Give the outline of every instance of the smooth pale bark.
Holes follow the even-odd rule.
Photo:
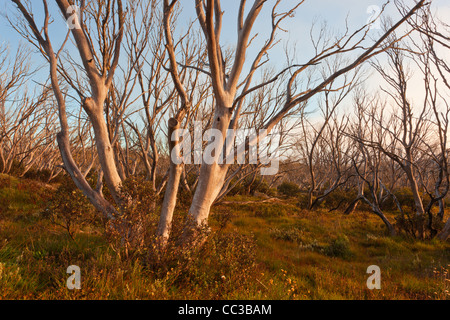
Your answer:
[[[263,7],[265,0],[255,0],[244,20],[245,2],[241,2],[241,6],[239,11],[238,40],[236,44],[235,55],[230,74],[226,76],[223,64],[223,57],[219,42],[222,24],[222,11],[220,7],[220,1],[208,0],[205,7],[203,1],[196,0],[196,8],[198,20],[205,36],[207,47],[210,70],[211,81],[216,101],[216,106],[214,112],[214,121],[211,129],[219,130],[222,135],[222,141],[226,142],[227,131],[230,127],[233,110],[232,106],[237,92],[238,84],[244,65],[251,32],[255,21]],[[219,194],[224,184],[229,165],[220,164],[219,157],[223,154],[217,150],[223,150],[223,144],[220,148],[216,148],[215,161],[207,162],[203,159],[200,171],[199,180],[189,211],[188,217],[189,221],[186,225],[184,236],[189,235],[191,230],[206,225],[210,212],[211,207]]]
[[[169,150],[170,162],[169,175],[161,211],[160,220],[157,232],[158,242],[159,248],[164,248],[166,245],[169,238],[173,217],[174,210],[176,205],[180,179],[182,171],[182,164],[175,163],[172,158],[174,156],[180,157],[180,141],[173,141],[173,133],[180,128],[180,122],[174,118],[168,120],[168,128]]]
[[[203,163],[200,172],[199,180],[189,211],[185,227],[183,231],[182,239],[183,243],[200,245],[206,238],[208,230],[208,220],[211,208],[214,202],[218,196],[221,190],[225,180],[226,174],[228,170],[227,166],[224,167],[216,163],[212,164],[207,164]]]
[[[103,113],[103,109],[106,98],[113,79],[114,74],[119,62],[120,52],[124,29],[124,20],[125,16],[122,9],[122,0],[117,0],[116,12],[118,21],[118,32],[111,47],[113,54],[109,57],[107,61],[103,61],[104,65],[103,69],[99,70],[94,62],[93,52],[94,52],[87,35],[82,28],[72,28],[71,33],[73,37],[85,71],[89,81],[92,96],[83,100],[83,107],[88,115],[93,127],[95,135],[96,147],[100,164],[103,170],[105,182],[117,205],[122,206],[119,193],[119,187],[121,183],[121,179],[114,159],[114,155],[109,136],[106,122]],[[69,19],[71,14],[69,9],[72,4],[67,0],[55,0],[65,18]],[[109,6],[107,12],[109,15]]]
[[[405,166],[406,175],[410,184],[410,185],[414,200],[416,211],[416,216],[421,218],[424,214],[424,209],[422,200],[420,194],[418,185],[416,179],[415,179],[412,167],[409,163],[408,165]]]
[[[61,129],[57,136],[57,140],[64,166],[76,185],[88,198],[91,202],[104,216],[110,220],[114,220],[117,216],[117,210],[103,197],[101,192],[92,189],[74,160],[70,149],[69,128],[67,119],[65,99],[61,89],[58,77],[58,61],[49,38],[48,29],[50,21],[50,17],[46,1],[44,2],[45,14],[45,21],[42,33],[36,25],[32,15],[27,10],[19,0],[13,0],[29,25],[31,31],[40,45],[44,50],[49,62],[51,83],[58,107],[58,112]],[[102,107],[97,108],[97,112],[94,112],[95,105],[99,106],[99,100],[94,101],[89,97],[85,102],[85,106],[96,115],[97,122],[101,122],[99,114],[101,113]],[[106,94],[106,86],[104,82],[101,87],[104,90],[93,90],[97,93],[95,98],[105,98]],[[78,43],[77,47],[83,59],[88,50],[86,43],[80,44]],[[68,2],[64,0],[56,1],[64,13],[69,6]],[[74,34],[80,35],[80,31],[72,30]],[[101,83],[99,77],[97,84]],[[91,73],[92,70],[85,70]],[[87,64],[91,64],[82,59]]]
[[[117,214],[117,210],[109,202],[103,198],[102,194],[92,189],[79,169],[74,160],[70,149],[69,132],[69,128],[66,116],[66,107],[64,98],[60,89],[57,73],[57,61],[50,43],[48,42],[45,47],[50,61],[50,73],[53,90],[55,94],[58,103],[61,128],[61,132],[57,136],[57,140],[64,166],[67,171],[76,185],[90,201],[96,209],[103,213],[104,217],[111,220],[114,220]]]
[[[174,210],[176,205],[179,186],[182,170],[182,163],[174,163],[173,157],[181,158],[180,149],[180,141],[174,141],[173,133],[181,127],[181,123],[191,105],[191,101],[182,82],[178,71],[178,67],[172,35],[171,24],[170,22],[176,1],[169,2],[169,0],[164,0],[164,18],[163,22],[167,53],[170,61],[170,72],[175,88],[178,93],[181,100],[181,107],[177,112],[174,118],[169,119],[168,126],[169,162],[169,175],[161,211],[160,221],[157,232],[157,243],[162,250],[165,247],[170,234]]]
[[[444,216],[445,212],[445,205],[443,199],[441,199],[438,201],[439,211],[437,215],[439,220],[442,221],[443,221]],[[437,191],[436,194],[438,194]]]
[[[411,161],[405,167],[406,176],[407,176],[413,196],[414,201],[415,205],[416,214],[416,221],[418,236],[423,239],[424,233],[424,215],[425,213],[422,200],[419,192],[419,188],[416,180],[414,176],[413,167],[412,169]],[[409,162],[411,157],[408,152],[407,156]]]
[[[84,103],[84,108],[88,114],[92,124],[95,136],[96,147],[99,161],[101,165],[104,175],[104,179],[107,186],[116,203],[118,206],[121,202],[119,194],[120,192],[119,188],[122,181],[118,172],[115,160],[114,151],[110,141],[107,126],[103,116],[103,108],[95,104],[93,99],[87,98]],[[103,103],[99,105],[103,107]]]
[[[187,225],[185,230],[189,234],[192,230],[192,228],[198,228],[206,225],[210,212],[211,207],[222,189],[229,166],[225,164],[220,164],[219,158],[223,156],[222,152],[217,152],[214,156],[214,161],[212,164],[206,163],[204,157],[203,159],[200,171],[199,180],[189,211],[189,219],[191,219]],[[212,128],[221,132],[223,144],[222,144],[221,148],[216,148],[216,151],[225,149],[222,147],[226,140],[227,131],[231,120],[231,114],[230,109],[223,104],[217,104],[215,110],[215,119]]]
[[[76,185],[90,201],[107,219],[114,220],[117,213],[116,209],[106,200],[103,197],[101,193],[92,189],[79,169],[74,160],[70,149],[69,132],[69,127],[67,122],[65,101],[59,85],[59,81],[57,75],[57,61],[52,48],[50,42],[46,42],[45,48],[49,57],[50,65],[50,74],[53,90],[58,103],[61,128],[61,132],[57,136],[57,140],[64,166],[67,171]]]
[[[189,214],[191,215],[196,226],[200,226],[205,225],[209,216],[211,207],[222,188],[228,168],[225,168],[215,162],[214,164],[203,164],[201,168],[199,182],[190,207]]]

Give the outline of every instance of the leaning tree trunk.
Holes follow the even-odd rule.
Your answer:
[[[359,202],[362,200],[362,196],[359,196],[353,200],[348,206],[348,207],[345,209],[344,214],[349,215],[353,214],[355,211],[357,207]]]
[[[379,208],[375,208],[377,209],[374,209],[375,214],[376,214],[381,218],[388,230],[390,236],[395,236],[396,234],[395,228],[394,227],[387,218],[381,211]]]
[[[396,234],[395,228],[394,227],[390,222],[388,218],[384,215],[382,211],[377,204],[370,202],[367,198],[363,196],[363,200],[368,204],[371,206],[373,213],[374,213],[381,218],[387,229],[390,236],[395,236]]]
[[[363,198],[364,194],[364,180],[363,182],[361,178],[359,182],[358,180],[358,195],[349,205],[344,212],[344,213],[349,215],[353,213],[356,209],[359,203]]]

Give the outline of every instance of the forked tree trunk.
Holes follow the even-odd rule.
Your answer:
[[[212,128],[219,130],[225,140],[233,111],[237,90],[241,86],[240,81],[242,71],[244,67],[247,49],[250,45],[253,25],[266,0],[254,0],[251,10],[245,10],[245,1],[241,1],[238,20],[238,37],[233,62],[225,64],[225,56],[222,52],[220,42],[223,12],[220,6],[220,1],[210,0],[206,1],[196,0],[195,5],[198,20],[205,37],[209,66],[209,72],[215,100],[217,104],[215,110]],[[378,49],[393,32],[419,9],[423,6],[425,1],[421,0],[395,24],[388,30],[370,47],[365,50],[356,60],[328,76],[316,86],[303,93],[293,94],[297,76],[306,69],[307,65],[300,67],[291,75],[287,85],[287,98],[282,108],[269,117],[264,128],[269,131],[292,111],[294,107],[307,101],[323,90],[336,79],[356,68],[373,56],[383,51]],[[185,228],[184,238],[188,240],[192,230],[206,225],[210,212],[211,207],[223,187],[229,165],[221,165],[218,161],[221,152],[215,155],[215,161],[207,162],[203,159],[198,184],[188,214],[188,222]],[[178,75],[176,58],[171,31],[170,20],[174,8],[178,1],[164,0],[164,25],[167,47],[170,59],[171,73],[176,88],[184,105],[190,100]],[[261,59],[272,46],[275,33],[272,31],[271,38],[261,50],[249,72],[241,99],[251,92],[248,88],[254,73],[262,64]],[[273,8],[272,21],[272,30],[276,31],[280,22],[286,17],[291,16],[293,12],[302,2],[298,3],[292,10],[282,14],[275,13],[278,2]],[[172,187],[168,192],[167,203],[167,213],[162,221],[170,221],[170,213],[176,198],[177,188]],[[310,67],[316,59],[319,63],[326,57],[326,51],[332,49],[334,44],[311,60]],[[343,49],[335,50],[336,54],[357,49],[357,45],[348,48],[346,43]],[[265,82],[250,90],[254,90],[266,86],[270,82]],[[238,106],[235,115],[238,120],[240,110]],[[271,80],[275,81],[287,69]],[[178,178],[175,183],[180,183]],[[231,69],[226,68],[231,65]]]

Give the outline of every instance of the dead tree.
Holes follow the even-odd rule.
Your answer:
[[[214,121],[211,127],[221,132],[223,142],[229,129],[236,129],[237,123],[234,119],[238,119],[241,111],[239,105],[243,98],[251,92],[276,80],[278,77],[251,87],[252,77],[260,65],[262,57],[268,52],[272,45],[264,46],[252,65],[248,76],[244,77],[244,85],[242,90],[238,92],[244,65],[246,52],[251,40],[250,36],[254,23],[266,1],[262,0],[256,0],[246,14],[245,6],[247,1],[242,0],[239,7],[237,23],[238,29],[238,37],[234,53],[234,57],[229,65],[225,64],[224,56],[220,42],[223,12],[219,0],[209,0],[205,1],[197,0],[195,4],[197,13],[197,17],[207,45],[208,63],[209,70],[204,70],[209,77],[213,88],[215,103],[214,108]],[[294,70],[287,82],[286,94],[283,103],[277,111],[268,119],[263,128],[269,132],[295,107],[311,99],[317,94],[326,90],[338,78],[350,72],[374,56],[394,45],[396,41],[390,41],[389,36],[401,25],[412,16],[424,5],[426,1],[420,1],[412,8],[395,24],[384,33],[372,46],[365,48],[358,57],[339,69],[324,75],[320,80],[300,92],[296,92],[297,85],[296,81],[299,77],[304,75],[306,70],[310,71],[312,67],[334,56],[343,55],[357,50],[366,38],[368,29],[367,25],[353,33],[347,33],[329,45],[324,44],[322,48],[316,47],[316,53],[305,65],[291,65],[279,73],[280,76],[289,70]],[[219,158],[222,152],[216,152],[215,159],[212,163],[203,163],[200,170],[199,182],[196,189],[189,212],[189,217],[193,224],[187,227],[187,233],[196,228],[207,224],[211,206],[214,202],[223,186],[229,166],[219,164]],[[277,13],[277,9],[280,1],[277,1],[272,11],[272,18],[273,32],[268,44],[279,28],[279,24],[304,2],[295,3],[291,12]],[[225,145],[220,142],[215,150],[222,150]],[[257,136],[250,144],[257,142],[262,136]],[[175,5],[178,1],[173,1],[166,4]]]
[[[445,207],[442,199],[447,196],[449,189],[448,150],[447,136],[448,132],[450,108],[444,93],[450,91],[450,63],[441,52],[447,52],[450,48],[450,29],[447,23],[434,18],[429,7],[422,9],[417,17],[409,21],[410,26],[420,33],[422,44],[415,47],[423,54],[417,56],[418,66],[424,76],[424,89],[428,98],[427,101],[432,112],[432,129],[437,139],[425,143],[425,152],[429,155],[436,170],[433,189],[425,188],[430,200],[429,204],[426,209],[428,217],[428,229],[434,234],[438,231],[433,228],[432,221],[433,217],[431,210],[434,204],[438,203],[439,209],[437,216],[437,221],[442,221],[444,217],[444,213]],[[439,239],[444,240],[448,239],[450,235],[450,219],[448,219],[443,228],[437,235]]]
[[[60,61],[61,48],[55,52],[49,33],[51,17],[47,2],[43,0],[44,17],[43,28],[38,27],[33,15],[23,1],[17,0],[11,0],[17,7],[20,15],[23,17],[22,24],[10,22],[16,30],[38,48],[49,64],[51,84],[58,107],[58,112],[61,131],[57,134],[57,139],[64,166],[77,186],[88,198],[93,205],[109,219],[117,218],[117,209],[103,197],[101,193],[91,187],[72,156],[70,141],[70,128],[67,116],[66,95],[61,84],[61,75],[76,91],[82,99],[81,103],[92,124],[95,134],[96,150],[106,184],[117,205],[121,206],[121,200],[119,194],[119,188],[121,181],[115,162],[113,153],[103,112],[106,98],[119,62],[120,49],[123,37],[125,13],[120,0],[104,3],[99,2],[94,6],[87,7],[84,1],[80,2],[80,12],[74,12],[73,3],[66,0],[57,0],[56,2],[64,18],[76,22],[68,32],[64,47],[71,34],[79,55],[82,70],[88,79],[89,90],[76,86],[77,74],[72,78],[67,77],[68,73],[64,73]],[[93,29],[91,23],[97,26],[97,39],[100,47],[97,51],[93,39]]]

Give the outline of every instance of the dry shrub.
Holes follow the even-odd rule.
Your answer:
[[[217,231],[212,231],[207,228],[198,229],[197,237],[204,241],[182,243],[184,219],[178,219],[172,230],[172,236],[164,252],[158,251],[154,245],[149,256],[149,261],[147,266],[158,279],[165,282],[169,286],[174,286],[182,290],[189,288],[190,292],[188,298],[193,298],[197,293],[205,298],[214,299],[222,298],[231,293],[245,288],[253,283],[256,267],[256,245],[254,237],[233,232],[229,233]]]
[[[74,235],[77,230],[87,225],[98,225],[102,220],[97,216],[94,208],[80,190],[75,185],[71,180],[68,179],[59,186],[50,199],[45,213],[49,217],[53,224],[57,225],[63,228],[72,239],[74,239]]]
[[[120,253],[124,251],[125,256],[129,257],[130,253],[139,254],[151,243],[152,237],[156,229],[158,218],[156,213],[158,200],[153,190],[151,182],[147,180],[142,176],[132,176],[124,181],[121,186],[120,195],[123,206],[119,211],[118,217],[114,221],[110,221],[106,229],[106,234],[110,243],[116,252]]]

